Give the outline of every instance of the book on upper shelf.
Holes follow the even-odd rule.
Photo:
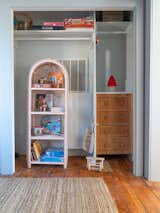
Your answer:
[[[64,22],[43,22],[43,26],[50,27],[48,26],[57,27],[64,27]]]
[[[65,27],[63,26],[51,26],[37,25],[33,25],[30,30],[65,30]]]

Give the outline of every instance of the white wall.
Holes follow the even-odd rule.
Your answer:
[[[147,55],[149,58],[146,59],[150,61],[150,70],[148,70],[149,78],[150,79],[149,83],[150,85],[148,93],[150,93],[149,102],[150,106],[149,107],[149,143],[147,144],[149,152],[148,155],[148,178],[153,181],[159,181],[160,179],[160,168],[159,164],[160,160],[160,134],[159,136],[160,130],[160,100],[159,96],[160,90],[160,39],[160,26],[159,22],[160,18],[160,1],[158,0],[150,0],[152,1],[147,2],[150,10],[149,12],[148,10],[148,14],[150,14],[150,20],[147,19],[150,24],[150,33],[148,30],[148,37],[150,44],[150,55]],[[149,48],[146,50],[149,51]],[[149,66],[149,63],[146,64]]]
[[[24,0],[8,0],[9,3],[11,7],[19,8],[21,11],[21,8],[25,8],[24,7],[30,11],[31,10],[36,10],[33,8],[37,8],[37,10],[45,10],[45,7],[47,11],[49,7],[51,9],[49,10],[54,10],[55,8],[64,9],[64,10],[69,9],[76,9],[80,10],[80,8],[84,8],[87,10],[91,10],[95,8],[103,8],[113,9],[117,7],[119,4],[122,8],[126,8],[127,9],[132,7],[133,8],[135,7],[136,3],[136,1],[134,0],[83,0],[79,1],[67,0],[67,2],[64,0],[58,0],[60,1],[54,0],[45,0],[47,1],[39,0],[37,3],[37,0],[28,1]],[[1,0],[5,2],[7,1],[5,0]]]
[[[123,9],[134,8],[137,3],[138,9],[137,23],[141,17],[142,11],[141,5],[139,5],[140,0],[88,0],[76,1],[70,0],[66,1],[62,0],[48,0],[44,1],[40,0],[39,1],[35,0],[30,1],[22,0],[1,0],[0,13],[0,18],[3,22],[3,26],[0,31],[0,70],[2,82],[0,85],[0,89],[1,99],[3,102],[0,107],[0,115],[1,119],[0,130],[1,131],[0,138],[0,173],[7,174],[12,174],[15,168],[14,165],[14,101],[13,97],[14,81],[13,69],[12,52],[13,43],[12,36],[12,28],[11,9],[20,10],[45,10],[64,9],[70,8],[77,9],[82,8],[87,10],[90,9],[112,9],[119,7]],[[136,160],[138,168],[134,170],[136,175],[141,175],[143,166],[142,165],[142,152],[141,145],[136,146],[137,155],[135,155]],[[137,121],[139,131],[136,136],[138,144],[142,144],[142,123]],[[137,60],[139,57],[137,68],[136,70],[141,77],[141,64],[143,63],[140,56],[141,52],[137,49]],[[142,34],[138,34],[137,48],[141,47],[141,39],[138,38],[142,36]],[[138,85],[138,90],[141,94],[141,89]],[[142,105],[137,103],[137,109]],[[137,100],[141,100],[141,96],[139,95]],[[141,117],[141,110],[138,114],[139,117]],[[138,29],[141,29],[143,27],[138,25]],[[141,85],[140,83],[137,84]]]
[[[2,31],[1,29],[0,36],[0,77],[1,81],[0,88],[0,95],[1,99],[0,110],[0,165],[0,173],[5,174],[9,173],[13,173],[14,169],[14,91],[13,78],[12,47],[12,27],[11,12],[5,0],[1,2],[0,11],[0,19],[3,20],[4,27]]]

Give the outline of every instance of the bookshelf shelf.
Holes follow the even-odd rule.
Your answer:
[[[29,76],[28,97],[28,151],[27,156],[28,168],[31,168],[31,164],[42,164],[59,165],[63,165],[66,169],[68,158],[68,128],[68,123],[67,125],[68,117],[68,74],[64,66],[57,61],[52,59],[46,59],[38,62],[31,68]],[[61,88],[56,87],[52,88],[39,88],[39,83],[40,79],[45,79],[45,81],[51,84],[55,84],[63,86]],[[38,88],[32,87],[36,83]],[[54,78],[49,76],[54,74]],[[53,78],[55,80],[52,82]]]
[[[15,30],[14,32],[15,40],[90,40],[92,39],[93,31],[94,33],[93,29],[85,28],[75,28],[75,29],[57,30]]]
[[[51,91],[60,92],[64,92],[65,90],[65,88],[33,88],[32,86],[31,90],[34,91]]]
[[[64,165],[64,162],[50,162],[36,161],[31,161],[31,164],[38,164],[51,165]]]
[[[40,136],[31,136],[31,140],[64,140],[64,137],[63,136],[53,135],[42,135]]]
[[[32,111],[31,114],[34,115],[63,115],[66,113],[62,112],[42,112]]]

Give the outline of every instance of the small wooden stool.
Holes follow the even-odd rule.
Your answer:
[[[103,167],[104,158],[96,157],[86,157],[87,161],[87,166],[88,170],[91,170],[102,171]]]

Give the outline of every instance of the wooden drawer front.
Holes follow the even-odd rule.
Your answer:
[[[97,118],[96,123],[97,121],[96,136],[96,148],[97,154],[130,154],[132,150],[131,151],[132,145],[132,95],[130,94],[97,94],[97,107],[96,105]]]
[[[126,111],[130,110],[130,97],[129,99],[130,95],[128,94],[114,94],[110,95],[106,94],[108,95],[97,94],[97,110],[109,110],[107,111],[116,110]]]
[[[131,152],[131,143],[129,135],[129,130],[128,126],[123,127],[119,126],[98,126],[97,129],[96,135],[97,135],[96,139],[97,149],[97,154],[130,154]]]
[[[97,154],[100,154],[98,155],[103,154],[101,155],[106,154],[131,154],[131,149],[129,145],[130,144],[122,143],[118,143],[120,144],[116,144],[116,146],[111,146],[113,147],[105,146],[107,147],[103,146],[97,147]]]
[[[128,137],[107,137],[105,138],[100,136],[97,140],[100,140],[99,141],[99,142],[97,141],[97,154],[130,154],[131,152],[131,147],[130,143],[131,144]]]
[[[112,124],[116,123],[127,124],[129,123],[129,114],[128,112],[112,111],[97,111],[97,123],[104,124]]]
[[[97,134],[101,136],[105,136],[103,137],[109,136],[109,135],[113,137],[113,136],[128,137],[129,137],[129,127],[127,126],[98,126],[97,129]]]

